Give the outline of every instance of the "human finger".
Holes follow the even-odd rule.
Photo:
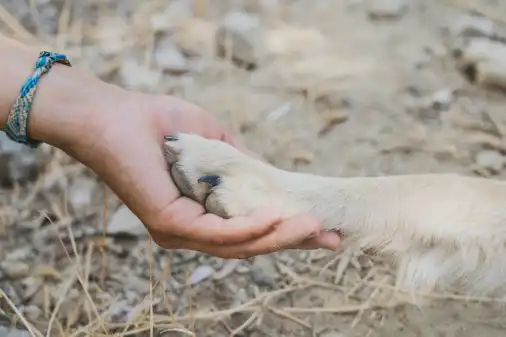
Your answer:
[[[194,206],[195,202],[189,198],[181,197],[169,205],[161,217],[157,226],[158,232],[163,232],[164,227],[167,229],[166,234],[185,238],[190,241],[195,241],[204,244],[219,245],[240,243],[260,237],[271,231],[278,225],[282,218],[276,211],[262,209],[256,211],[247,216],[241,216],[228,219],[224,219],[211,213],[205,213],[205,210],[201,205],[198,211]],[[191,206],[192,212],[188,211]]]
[[[323,232],[314,238],[310,238],[298,244],[294,245],[291,249],[302,249],[306,250],[319,249],[325,249],[335,251],[339,246],[341,241],[340,237],[337,233],[333,232]]]
[[[217,245],[189,240],[181,237],[174,237],[161,244],[163,247],[171,249],[186,249],[198,251],[215,256],[223,258],[246,258],[258,255],[271,253],[292,247],[310,237],[318,235],[321,231],[321,225],[312,217],[308,215],[299,215],[283,221],[272,231],[266,235],[255,239],[236,244],[225,244]]]

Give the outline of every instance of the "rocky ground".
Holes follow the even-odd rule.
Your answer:
[[[0,7],[0,32],[29,43],[44,43],[65,51],[77,65],[108,81],[137,90],[174,94],[203,105],[258,153],[278,167],[326,175],[353,176],[432,172],[452,172],[504,179],[506,160],[506,5],[499,1],[472,0],[220,1],[137,1],[3,0]],[[154,334],[172,336],[302,336],[321,337],[382,336],[503,336],[506,332],[506,318],[501,299],[471,298],[455,294],[420,294],[430,302],[415,302],[395,285],[395,273],[381,261],[357,252],[284,252],[255,258],[253,262],[227,261],[188,251],[166,251],[152,245],[142,225],[91,172],[54,149],[45,147],[35,151],[14,144],[0,134],[0,278],[1,289],[0,336],[148,336],[152,328]]]

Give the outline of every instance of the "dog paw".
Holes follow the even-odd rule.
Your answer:
[[[165,137],[164,154],[169,165],[172,177],[182,194],[202,204],[208,212],[227,218],[247,214],[262,207],[273,206],[280,200],[287,200],[279,195],[279,180],[285,172],[279,170],[241,152],[229,144],[216,140],[211,140],[192,134],[181,134]]]

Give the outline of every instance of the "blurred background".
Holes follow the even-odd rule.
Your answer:
[[[88,70],[105,81],[140,91],[176,95],[205,107],[257,153],[279,168],[335,176],[375,176],[405,173],[450,172],[502,179],[505,175],[506,79],[506,3],[496,0],[250,0],[164,0],[0,0],[0,33],[28,44],[51,48],[70,56],[75,66]],[[250,336],[254,337],[449,336],[505,336],[506,314],[501,308],[502,299],[470,298],[456,294],[422,294],[422,302],[415,302],[395,284],[395,271],[381,261],[362,252],[290,251],[257,257],[249,261],[224,260],[188,251],[167,251],[152,245],[142,224],[91,171],[51,147],[31,150],[11,142],[0,133],[0,336]]]

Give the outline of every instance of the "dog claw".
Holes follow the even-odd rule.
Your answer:
[[[208,184],[212,187],[215,187],[219,185],[220,183],[221,178],[219,176],[215,175],[206,175],[208,176],[204,176],[198,179],[198,183],[202,183],[203,182]]]

